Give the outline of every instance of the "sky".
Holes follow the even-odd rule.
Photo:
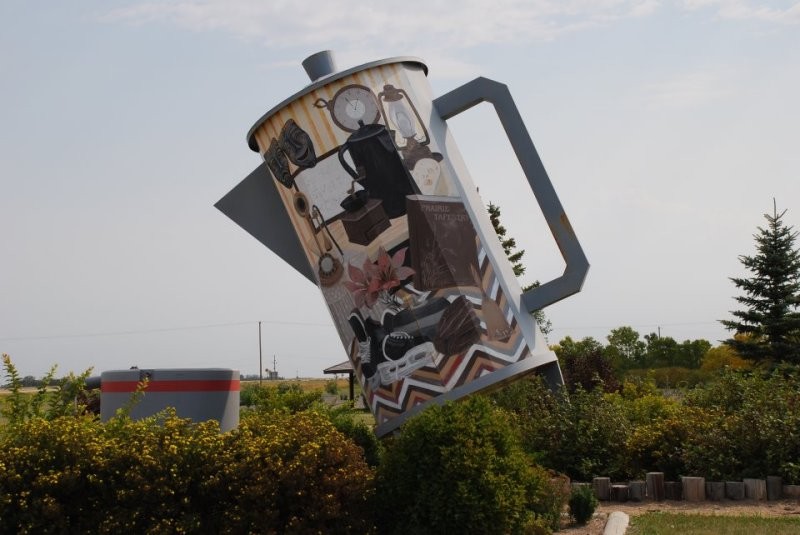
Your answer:
[[[737,257],[754,253],[753,234],[776,202],[787,224],[800,227],[800,1],[502,0],[373,2],[335,1],[186,0],[180,1],[82,0],[58,1],[1,0],[0,5],[0,351],[10,354],[22,375],[42,375],[54,364],[60,373],[158,367],[228,367],[258,374],[260,321],[263,365],[287,377],[322,377],[322,369],[347,359],[318,290],[212,206],[261,162],[246,145],[245,133],[265,112],[309,83],[300,62],[318,50],[333,49],[341,69],[393,56],[419,56],[427,64],[434,95],[439,95],[483,75],[508,85],[591,266],[583,291],[545,309],[554,327],[548,341],[592,336],[603,342],[611,329],[628,324],[642,334],[658,331],[677,340],[704,338],[715,344],[729,335],[718,322],[738,307],[730,277],[747,276]],[[491,106],[482,105],[448,121],[483,199],[501,206],[503,223],[525,253],[526,281],[557,278],[565,267]]]

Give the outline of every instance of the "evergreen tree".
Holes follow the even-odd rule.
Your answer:
[[[526,269],[522,262],[525,250],[516,250],[516,243],[514,237],[506,237],[507,231],[500,221],[500,208],[492,203],[489,203],[488,210],[491,222],[506,255],[512,267],[515,276],[520,277],[524,274]],[[552,331],[552,323],[546,316],[542,310],[536,310],[532,314],[542,332],[546,335]],[[540,282],[538,280],[524,287],[523,292],[540,286]]]
[[[766,228],[758,227],[758,233],[754,235],[758,252],[753,256],[740,256],[739,260],[753,275],[748,278],[730,278],[745,294],[735,298],[745,309],[731,312],[736,319],[720,321],[725,327],[739,335],[724,342],[743,357],[757,361],[787,361],[800,365],[800,313],[797,309],[800,304],[800,253],[794,244],[798,233],[793,231],[793,227],[785,225],[782,219],[786,211],[779,214],[775,205],[773,215],[765,214],[768,224]]]

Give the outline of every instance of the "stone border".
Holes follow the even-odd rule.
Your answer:
[[[599,501],[622,503],[629,501],[636,502],[648,501],[655,502],[666,500],[696,502],[707,501],[738,500],[749,499],[759,501],[773,501],[783,499],[800,499],[800,485],[783,485],[780,476],[770,476],[765,479],[749,478],[739,481],[706,481],[704,477],[690,476],[681,477],[681,481],[665,481],[663,472],[649,472],[645,481],[635,480],[624,483],[613,483],[609,477],[595,477],[591,483],[572,482],[572,487],[591,486]]]

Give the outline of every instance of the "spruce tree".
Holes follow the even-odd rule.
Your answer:
[[[500,221],[500,211],[499,207],[490,202],[487,208],[490,216],[490,220],[506,255],[512,267],[515,276],[520,277],[524,274],[526,269],[522,262],[525,250],[516,250],[516,243],[514,237],[506,237],[507,231]],[[536,310],[532,314],[542,332],[546,335],[552,331],[552,323],[546,316],[542,310]],[[527,291],[540,285],[538,280],[524,287],[522,291]]]
[[[740,256],[739,260],[753,275],[748,278],[730,278],[736,287],[742,290],[744,295],[734,298],[745,308],[731,312],[736,319],[720,321],[724,326],[738,335],[724,342],[745,358],[757,361],[785,361],[800,365],[800,313],[797,308],[800,303],[800,253],[794,244],[798,233],[790,226],[786,226],[782,220],[785,210],[779,214],[775,205],[773,215],[764,214],[768,223],[766,228],[758,227],[758,233],[754,235],[758,252],[752,256]]]

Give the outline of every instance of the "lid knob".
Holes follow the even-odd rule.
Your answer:
[[[307,74],[312,82],[336,72],[337,68],[335,62],[333,51],[329,50],[324,50],[311,55],[304,60],[302,64]]]

